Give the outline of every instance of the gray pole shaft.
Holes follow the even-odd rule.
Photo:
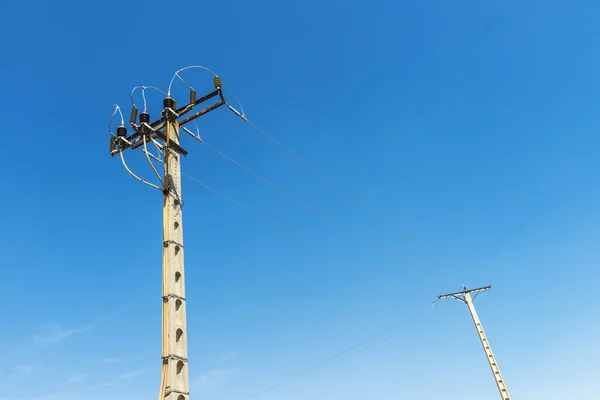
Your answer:
[[[509,394],[503,378],[501,374],[482,326],[474,307],[470,293],[467,291],[464,295],[465,301],[468,307],[477,331],[480,340],[486,354],[487,359],[493,374],[498,388],[501,395],[502,400],[510,400],[510,396]]]
[[[179,145],[179,126],[177,122],[169,119],[166,123],[167,146],[165,150],[165,185],[168,189],[164,195],[164,207],[163,211],[164,229],[163,260],[163,361],[166,372],[164,391],[164,400],[189,400],[189,386],[187,344],[186,308],[184,265],[181,188],[180,155],[168,147],[169,141]]]

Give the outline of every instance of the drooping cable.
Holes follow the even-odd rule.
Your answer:
[[[243,209],[257,216],[275,226],[293,235],[314,246],[333,254],[350,263],[364,267],[366,267],[357,261],[350,258],[341,253],[330,248],[325,245],[310,238],[302,234],[297,231],[282,224],[271,218],[266,216],[255,210],[231,198],[206,184],[183,172],[180,174],[195,182],[203,187]]]
[[[287,147],[285,146],[247,118],[246,114],[244,113],[242,104],[238,97],[230,90],[240,105],[241,113],[226,103],[229,110],[246,122],[268,139],[290,155],[306,167],[308,168],[338,190],[340,191],[356,203],[374,215],[384,222],[423,247],[423,243],[409,234],[403,229],[380,213],[352,194],[347,190],[337,183],[311,164],[306,161]]]
[[[403,263],[404,262],[391,253],[377,245],[370,240],[360,235],[341,223],[340,223],[318,210],[317,210],[308,204],[277,185],[258,174],[230,157],[205,141],[189,132],[186,132],[195,138],[205,146],[217,154],[263,182],[292,200],[320,218],[335,226],[359,240],[365,243],[370,247],[384,255],[398,262]],[[185,127],[182,128],[187,131]]]
[[[176,71],[170,82],[168,89],[167,95],[170,96],[173,83],[175,78],[179,78],[184,84],[191,88],[193,87],[185,81],[180,75],[180,73],[186,70],[191,69],[201,69],[205,70],[209,72],[215,76],[218,76],[215,72],[208,68],[204,66],[196,65],[192,65],[194,66],[190,66],[182,68]]]
[[[193,86],[183,79],[180,72],[190,69],[202,69],[207,71],[211,73],[215,77],[220,77],[215,72],[208,68],[200,65],[196,65],[183,68],[175,72],[170,82],[167,95],[170,96],[172,86],[175,78],[177,78],[183,83],[191,90],[194,90]],[[243,106],[236,93],[225,83],[221,80],[221,85],[234,96],[237,102],[240,107],[241,113],[237,113],[240,117],[245,118]],[[232,106],[227,105],[231,110]]]
[[[246,118],[244,120],[264,136],[309,169],[331,185],[340,191],[356,203],[376,216],[381,220],[406,236],[411,237],[412,240],[417,242],[422,245],[422,243],[402,229],[396,224],[352,194],[311,164],[306,161],[287,147],[282,144],[267,133],[261,128]]]
[[[127,165],[124,159],[123,152],[122,150],[119,150],[120,157],[123,165],[126,170],[127,170],[129,174],[139,181],[162,192],[162,189],[156,185],[153,184],[144,180],[131,171]]]
[[[309,367],[300,370],[271,382],[270,384],[264,385],[262,389],[248,396],[248,398],[254,398],[278,388],[301,378],[315,373],[333,364],[349,354],[356,354],[361,350],[365,350],[390,339],[400,328],[413,323],[423,316],[420,314],[412,318],[402,321],[396,322],[388,326],[377,333],[351,346]]]
[[[146,156],[148,162],[159,181],[163,187],[165,186],[163,181],[160,175],[156,169],[154,165],[150,159],[149,153],[147,149],[147,144],[146,135],[142,135],[143,145],[143,149]]]

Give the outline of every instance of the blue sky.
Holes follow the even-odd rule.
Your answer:
[[[4,0],[0,15],[4,184],[0,205],[3,298],[0,338],[0,400],[155,399],[159,384],[160,329],[161,195],[133,180],[108,153],[107,125],[114,102],[129,112],[129,94],[134,85],[153,85],[165,89],[175,70],[195,63],[213,68],[240,98],[249,119],[398,226],[394,229],[332,187],[224,108],[198,120],[205,141],[392,254],[391,258],[307,211],[190,138],[183,143],[190,152],[182,167],[186,173],[265,215],[357,262],[353,263],[307,243],[204,189],[189,178],[183,180],[190,372],[192,399],[243,400],[286,377],[285,384],[252,399],[281,400],[495,399],[498,395],[465,306],[448,300],[429,307],[437,294],[490,283],[493,290],[477,300],[477,308],[513,398],[592,399],[597,395],[600,350],[593,338],[600,325],[597,295],[600,227],[600,91],[598,46],[600,3],[592,1],[430,1],[178,2],[169,8],[164,1],[42,2]],[[393,325],[395,330],[296,379],[296,375]],[[211,89],[210,74],[191,70],[184,75],[199,91]],[[148,179],[152,175],[137,154],[130,154],[132,166]],[[161,97],[148,92],[151,112],[157,113]],[[187,97],[185,85],[175,84],[174,96]]]

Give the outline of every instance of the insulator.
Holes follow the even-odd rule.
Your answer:
[[[117,129],[117,136],[120,137],[126,137],[127,135],[127,129],[123,126],[119,126]]]
[[[135,124],[137,117],[138,110],[136,106],[134,105],[133,104],[132,110],[130,116],[130,124]]]
[[[174,99],[170,97],[166,97],[163,102],[164,107],[165,109],[169,108],[174,109],[175,107],[175,101]]]
[[[221,78],[219,76],[215,76],[214,79],[214,86],[216,89],[220,89],[222,86]]]
[[[196,101],[196,91],[192,89],[190,89],[190,104],[194,104]]]
[[[149,123],[150,119],[150,117],[148,113],[144,111],[139,116],[140,123]]]

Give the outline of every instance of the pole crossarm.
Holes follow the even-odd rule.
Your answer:
[[[484,292],[492,288],[489,284],[488,286],[471,289],[467,290],[465,286],[463,286],[463,290],[459,292],[456,292],[447,294],[439,295],[437,296],[437,300],[440,300],[446,298],[451,297],[460,301],[466,304],[465,294],[470,293],[474,293],[475,291],[475,297],[473,297],[473,299],[480,293]]]
[[[117,136],[111,138],[111,145],[110,152],[112,156],[118,154],[120,149],[122,151],[129,148],[136,149],[144,146],[144,136],[148,140],[154,140],[158,139],[164,143],[168,142],[167,136],[164,131],[167,121],[177,122],[180,127],[222,106],[227,104],[223,94],[220,77],[215,77],[214,82],[215,90],[212,92],[196,100],[196,91],[190,88],[190,98],[189,103],[176,109],[167,107],[161,112],[161,117],[151,123],[149,117],[145,109],[139,115],[139,124],[137,120],[138,116],[138,110],[135,104],[133,104],[129,124],[133,131],[130,135],[127,130],[122,124],[117,130]],[[186,115],[197,106],[215,97],[219,98],[217,102],[191,115]],[[177,153],[187,156],[188,152],[182,148],[180,144],[171,142],[170,144]],[[168,95],[166,99],[172,99]],[[176,104],[173,99],[173,106]]]

